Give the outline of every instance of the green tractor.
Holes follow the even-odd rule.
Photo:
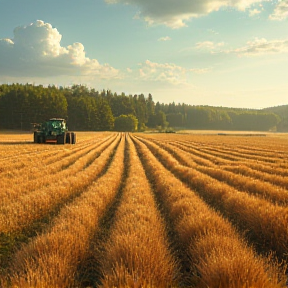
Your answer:
[[[59,118],[51,118],[50,120],[41,124],[34,124],[34,143],[47,143],[66,144],[64,143],[71,144],[76,144],[76,133],[72,132],[68,132],[68,127],[67,127],[65,119]]]

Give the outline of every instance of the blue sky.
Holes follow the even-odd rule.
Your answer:
[[[97,90],[108,89],[118,93],[153,95],[153,100],[166,103],[172,102],[199,105],[251,108],[262,108],[288,104],[288,0],[176,0],[45,0],[0,0],[0,83],[30,83],[46,85],[50,84],[68,86],[75,84],[82,84]]]

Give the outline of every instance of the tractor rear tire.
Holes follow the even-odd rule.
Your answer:
[[[66,135],[65,143],[67,144],[71,144],[71,133],[69,132],[67,132]]]
[[[76,144],[76,133],[72,132],[71,133],[71,144]]]
[[[65,144],[66,137],[66,133],[65,133],[61,135],[58,135],[57,138],[57,144]]]

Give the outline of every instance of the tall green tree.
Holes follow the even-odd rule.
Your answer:
[[[108,131],[113,130],[114,126],[114,118],[111,107],[109,106],[108,102],[104,99],[100,101],[97,106],[97,112],[96,110],[98,121],[98,129],[101,131]]]
[[[115,131],[126,132],[133,132],[137,131],[138,123],[138,122],[137,118],[133,115],[129,114],[131,115],[120,115],[120,116],[115,118],[115,124],[114,129]]]
[[[109,100],[109,104],[110,106],[114,117],[117,117],[121,115],[127,115],[131,114],[134,115],[136,114],[133,105],[130,100],[129,97],[125,96],[123,94],[119,96],[114,96]]]
[[[139,94],[141,95],[135,95],[134,98],[134,104],[137,120],[138,118],[138,130],[140,131],[144,131],[146,127],[146,125],[144,125],[148,122],[148,118],[147,111],[146,102],[145,98],[143,94]]]

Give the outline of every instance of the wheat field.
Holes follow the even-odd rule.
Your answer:
[[[76,145],[33,144],[31,133],[8,133],[0,132],[0,287],[6,288],[129,287],[263,288],[287,288],[288,232],[288,134],[256,134],[190,133],[185,134],[93,132],[78,132]]]

